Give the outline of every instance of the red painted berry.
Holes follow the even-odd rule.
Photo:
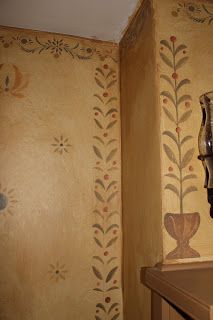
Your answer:
[[[106,137],[109,135],[106,133],[104,133],[103,136]]]
[[[104,256],[109,256],[107,255],[109,254],[107,250],[105,253],[104,251]]]
[[[113,165],[116,165],[116,161],[113,161]]]
[[[100,114],[97,112],[95,112],[95,116],[98,116]]]
[[[168,102],[169,101],[165,98],[164,100],[163,98],[163,103],[167,104]]]
[[[181,129],[180,127],[177,127],[176,130],[177,133],[180,133]]]
[[[169,167],[168,169],[171,173],[173,171],[173,167]]]
[[[116,114],[112,114],[112,118],[115,118],[116,116]]]
[[[104,92],[103,95],[104,97],[108,97],[108,93],[106,92]]]
[[[104,179],[107,180],[109,180],[109,175],[107,173],[105,176],[104,174]]]
[[[117,280],[114,280],[113,283],[116,284],[117,282]]]
[[[172,76],[172,78],[176,80],[177,78],[178,80],[178,74],[177,73],[173,73]]]
[[[103,67],[104,69],[108,69],[108,65],[106,63]]]
[[[170,38],[171,42],[174,42],[178,39],[174,36],[171,36]]]
[[[103,210],[104,212],[108,212],[108,207],[104,207]]]
[[[106,297],[105,300],[106,303],[110,303],[111,300],[110,297]]]

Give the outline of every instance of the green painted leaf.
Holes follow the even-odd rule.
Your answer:
[[[99,240],[99,238],[98,240],[95,236],[94,239],[97,245],[101,247],[102,248],[103,247],[101,242]]]
[[[105,188],[103,181],[100,179],[96,179],[95,182],[96,183],[100,185],[102,187],[103,187],[104,190]]]
[[[116,108],[112,108],[109,110],[108,111],[105,116],[107,116],[111,114],[112,113],[116,112],[117,114],[118,110]]]
[[[106,231],[106,234],[111,230],[116,228],[119,229],[119,225],[117,224],[113,224],[109,226]]]
[[[110,213],[106,219],[107,222],[111,217],[115,215],[119,215],[119,212],[118,211],[114,211]]]
[[[96,136],[93,136],[93,138],[97,140],[103,144],[104,146],[104,142],[100,137]]]
[[[192,159],[192,158],[194,154],[194,148],[192,148],[188,150],[183,157],[181,163],[181,167],[182,169],[186,167]]]
[[[117,152],[118,149],[117,148],[112,150],[111,150],[106,159],[106,162],[108,162],[114,157]]]
[[[108,89],[114,85],[117,81],[118,80],[112,80],[112,81],[108,83],[107,88]]]
[[[95,76],[95,80],[99,87],[102,87],[100,88],[105,89],[105,87],[101,81],[97,78]]]
[[[175,55],[181,51],[187,48],[187,46],[183,44],[179,45],[175,50]]]
[[[164,131],[163,134],[164,135],[168,136],[169,137],[175,142],[178,147],[179,144],[177,138],[172,132],[168,131]]]
[[[113,74],[116,72],[113,70],[112,70],[107,74],[106,79],[107,79]]]
[[[103,292],[103,290],[99,288],[95,288],[93,289],[94,291]]]
[[[109,185],[108,184],[107,191],[113,186],[117,184],[117,181],[112,181]]]
[[[98,308],[102,310],[106,313],[106,310],[103,304],[102,303],[98,303],[96,306],[96,308]]]
[[[179,82],[176,88],[177,91],[183,86],[187,84],[190,84],[190,80],[188,79],[183,79],[183,80]]]
[[[96,119],[94,119],[95,122],[97,126],[101,129],[103,129],[103,127],[101,123],[99,123],[101,122]]]
[[[173,69],[173,64],[171,60],[164,54],[161,52],[160,54],[161,58],[166,65]]]
[[[111,239],[107,244],[106,248],[110,247],[111,246],[117,241],[118,237],[115,237]]]
[[[113,303],[109,309],[108,312],[109,315],[113,309],[119,305],[118,303]]]
[[[104,234],[104,230],[100,224],[95,224],[91,227],[98,229]]]
[[[118,191],[117,191],[115,192],[114,192],[108,197],[107,202],[110,202],[118,193]]]
[[[174,91],[175,89],[174,85],[170,77],[164,74],[163,74],[159,76],[161,77],[160,78],[164,79],[165,80],[170,84]]]
[[[176,104],[174,98],[170,92],[166,91],[163,91],[159,94],[162,96],[166,97],[172,102],[175,107]]]
[[[105,202],[103,198],[100,193],[99,193],[96,191],[94,191],[96,197],[99,201],[103,203],[104,202]]]
[[[184,57],[180,59],[176,64],[176,70],[178,70],[180,68],[188,61],[189,57]]]
[[[176,123],[175,119],[171,113],[172,112],[168,111],[168,109],[164,107],[163,108],[163,109],[166,115],[169,119],[170,120],[174,123]]]
[[[178,181],[180,181],[178,177],[177,176],[177,175],[170,173],[169,174],[165,174],[165,176],[172,178]]]
[[[186,111],[181,117],[180,116],[179,123],[182,123],[188,120],[192,113],[192,110],[190,110]]]
[[[112,143],[117,141],[117,139],[113,139],[109,140],[109,142],[107,144],[107,146],[111,144]]]
[[[114,257],[110,258],[107,262],[107,264],[109,264],[113,261],[117,259],[117,257]]]
[[[94,266],[92,266],[93,273],[94,273],[96,277],[100,280],[103,280],[103,277],[100,271]]]
[[[172,48],[167,40],[162,40],[161,39],[160,44],[165,46],[166,47],[172,52]]]
[[[104,264],[103,258],[102,260],[99,256],[93,256],[93,259],[97,260],[103,264]]]
[[[103,220],[104,218],[104,217],[100,212],[100,211],[96,209],[97,210],[93,210],[93,213],[95,213],[101,217]]]
[[[183,102],[187,100],[190,100],[191,102],[192,99],[190,95],[184,95],[182,96],[178,99],[177,104],[178,105]]]
[[[171,161],[175,164],[178,165],[174,152],[172,151],[168,145],[164,144],[163,143],[163,147],[166,154],[170,161]]]
[[[186,175],[182,180],[184,183],[184,181],[196,178],[198,177],[194,174],[188,174],[190,175]]]
[[[179,197],[180,197],[179,191],[178,190],[175,186],[171,184],[167,184],[165,187],[165,189],[169,190],[173,192]]]
[[[109,129],[113,127],[117,122],[117,120],[115,120],[111,122],[107,125],[106,129]]]
[[[114,267],[108,274],[105,281],[107,283],[112,279],[118,269],[118,267]]]
[[[197,187],[193,186],[191,186],[187,188],[183,193],[183,198],[188,194],[193,192],[198,191]]]
[[[104,102],[100,95],[96,94],[94,94],[94,98],[95,97],[103,103],[104,103]]]
[[[116,101],[118,99],[116,97],[112,97],[105,103],[108,104],[113,101]]]
[[[94,146],[93,145],[93,149],[95,153],[97,156],[98,157],[101,159],[103,159],[102,155],[98,147]]]
[[[112,286],[114,287],[109,287],[111,288],[107,289],[107,292],[118,289],[120,288],[116,286]]]
[[[98,67],[97,69],[96,67],[96,71],[97,71],[103,76],[105,76],[103,70],[102,69]]]
[[[182,145],[186,142],[192,139],[193,137],[191,135],[187,135],[189,136],[186,136],[182,139],[181,144]]]
[[[112,320],[117,320],[119,318],[120,314],[121,313],[118,313],[114,315],[111,319]]]

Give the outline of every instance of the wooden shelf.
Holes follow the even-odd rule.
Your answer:
[[[146,268],[142,269],[142,282],[154,292],[177,307],[195,320],[213,320],[213,268],[211,263],[202,265],[198,263],[197,266],[193,263],[193,267],[189,267],[185,269],[181,266],[179,271],[177,266],[176,270],[163,271],[156,267],[154,268]]]

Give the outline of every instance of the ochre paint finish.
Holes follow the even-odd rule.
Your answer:
[[[159,66],[158,77],[160,88],[161,132],[162,136],[161,140],[162,190],[162,200],[163,206],[162,210],[164,227],[163,234],[164,263],[211,260],[213,256],[213,222],[209,215],[209,207],[204,186],[205,174],[202,165],[198,159],[198,137],[202,116],[199,103],[199,98],[201,94],[212,90],[213,76],[213,68],[212,64],[213,46],[209,40],[213,34],[213,27],[210,19],[204,18],[204,13],[213,12],[213,6],[207,1],[175,1],[163,0],[160,5],[155,1],[157,60]],[[174,60],[173,46],[177,52]],[[178,218],[177,214],[183,214],[182,218]],[[176,177],[182,181],[182,187],[180,181]]]
[[[98,320],[122,319],[121,256],[121,242],[120,131],[118,46],[70,37],[29,31],[0,28],[0,165],[0,256],[2,262],[0,268],[0,317],[6,319],[28,320],[33,319],[75,319],[84,320],[89,318]]]
[[[153,265],[162,260],[162,236],[161,181],[160,142],[160,110],[158,106],[158,92],[156,75],[157,69],[155,54],[155,28],[153,16],[153,10],[148,0],[146,1],[134,21],[121,43],[121,95],[122,117],[122,172],[123,216],[124,257],[123,261],[124,265],[123,277],[124,285],[124,318],[128,320],[151,319],[151,298],[149,290],[144,287],[140,282],[140,267]]]

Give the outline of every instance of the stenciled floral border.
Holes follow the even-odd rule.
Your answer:
[[[95,157],[95,162],[94,167],[95,175],[94,194],[96,198],[96,204],[93,212],[95,221],[93,225],[94,231],[94,241],[97,253],[93,258],[93,264],[92,269],[97,282],[94,291],[98,292],[99,301],[96,305],[96,311],[95,320],[101,320],[105,319],[114,320],[119,319],[121,314],[121,306],[120,301],[116,300],[113,293],[120,290],[120,258],[115,255],[115,247],[120,240],[120,212],[118,199],[120,199],[120,178],[119,174],[120,166],[119,162],[120,153],[119,142],[114,135],[114,129],[118,130],[119,122],[118,98],[113,94],[113,88],[118,85],[117,71],[107,63],[96,68],[94,80],[97,86],[97,93],[94,94],[94,125],[97,130],[97,135],[93,136],[93,149]]]

